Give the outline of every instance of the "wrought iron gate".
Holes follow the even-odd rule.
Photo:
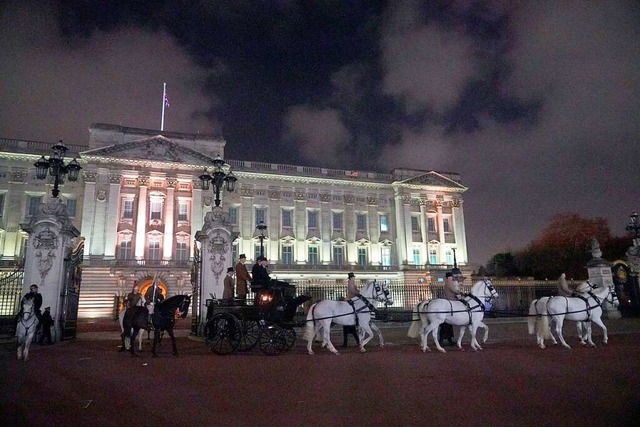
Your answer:
[[[13,336],[15,332],[15,324],[16,316],[20,309],[20,300],[23,286],[24,274],[24,265],[22,264],[12,271],[8,271],[0,272],[0,336],[4,338]]]
[[[78,312],[78,306],[82,277],[82,264],[84,245],[84,239],[80,238],[68,257],[64,261],[64,266],[65,270],[63,286],[61,288],[61,305],[60,318],[61,340],[72,339],[76,337]]]
[[[191,304],[192,316],[191,333],[195,335],[199,334],[199,328],[201,317],[201,312],[202,310],[200,305],[202,288],[201,285],[201,255],[197,244],[194,241],[194,255],[191,273],[191,279],[192,293]]]

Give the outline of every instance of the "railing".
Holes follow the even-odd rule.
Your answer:
[[[500,297],[492,300],[487,316],[496,317],[503,317],[526,316],[530,302],[537,298],[557,294],[558,283],[554,281],[537,281],[529,280],[523,281],[501,280],[491,281]],[[397,321],[410,321],[416,306],[418,302],[443,296],[443,282],[422,283],[410,282],[403,280],[390,280],[386,283],[394,302],[391,306],[378,308],[385,308],[381,314],[386,320]],[[337,283],[333,280],[294,280],[289,283],[296,286],[298,295],[306,295],[311,297],[310,303],[325,299],[340,300],[346,296],[346,280],[344,284]],[[463,286],[463,292],[469,292],[476,280]],[[361,288],[367,285],[364,281],[357,285]],[[252,300],[254,295],[249,295],[247,299]]]

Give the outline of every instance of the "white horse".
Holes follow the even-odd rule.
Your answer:
[[[541,349],[545,348],[544,339],[550,339],[555,346],[558,343],[550,328],[550,322],[546,322],[547,331],[542,331],[542,318],[549,316],[547,312],[547,302],[551,297],[541,297],[541,298],[533,300],[530,305],[528,317],[528,331],[530,335],[536,334],[536,343]],[[587,322],[576,322],[576,326],[580,345],[587,345]]]
[[[18,321],[16,329],[17,351],[17,359],[20,360],[22,359],[26,362],[29,358],[29,348],[34,337],[39,323],[37,316],[36,317],[33,298],[29,299],[23,298],[22,303],[22,314]]]
[[[482,321],[485,311],[485,302],[494,298],[498,298],[498,294],[489,279],[484,279],[475,283],[471,288],[471,292],[460,301],[454,301],[440,298],[429,301],[425,311],[428,323],[423,327],[421,342],[423,352],[430,351],[428,344],[428,335],[432,334],[437,349],[442,352],[447,352],[441,346],[438,340],[438,331],[440,324],[446,322],[455,326],[461,326],[460,335],[462,336],[464,332],[464,328],[469,325],[471,332],[471,346],[474,351],[482,349],[476,338],[476,333],[481,324],[487,329],[485,333],[488,333],[488,329]],[[460,343],[461,337],[458,338]]]
[[[416,306],[411,324],[407,335],[411,338],[421,338],[421,348],[423,345],[421,331],[428,325],[427,312],[427,306],[431,300],[421,300]],[[471,332],[471,325],[461,325],[459,328],[458,338],[456,344],[458,349],[462,350],[462,339],[468,326]],[[484,322],[480,321],[478,324],[478,329],[484,329],[484,333],[482,341],[483,345],[488,340],[489,328]]]
[[[307,350],[310,355],[314,354],[312,347],[315,336],[321,336],[323,344],[328,350],[337,355],[338,351],[330,341],[330,327],[332,322],[341,325],[357,325],[361,328],[359,333],[360,341],[360,352],[366,352],[365,345],[374,337],[371,325],[371,313],[376,310],[371,301],[394,304],[386,283],[379,284],[374,281],[370,283],[361,291],[359,296],[352,298],[351,302],[347,301],[322,300],[312,305],[308,311],[304,337],[307,341]]]
[[[565,348],[571,348],[566,342],[562,334],[562,327],[565,319],[578,322],[587,322],[586,340],[589,346],[595,347],[591,335],[591,322],[595,323],[603,330],[603,343],[605,346],[608,342],[607,329],[601,318],[602,314],[602,303],[606,300],[615,307],[620,304],[615,293],[609,286],[602,286],[587,293],[586,298],[574,297],[556,297],[548,299],[546,309],[549,316],[542,316],[541,321],[541,328],[543,333],[549,329],[549,317],[555,324],[555,330],[559,340]]]

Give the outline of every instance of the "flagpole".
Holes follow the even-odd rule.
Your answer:
[[[164,129],[164,118],[165,114],[166,94],[166,83],[167,82],[163,83],[163,88],[162,107],[162,112],[161,125],[161,129],[159,130],[163,131]]]

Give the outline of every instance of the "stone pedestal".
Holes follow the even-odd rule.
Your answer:
[[[200,255],[201,259],[201,269],[200,274],[202,282],[200,304],[200,312],[202,316],[199,327],[201,332],[206,322],[205,316],[207,311],[206,304],[207,299],[222,298],[224,287],[223,281],[228,267],[233,267],[232,250],[232,243],[237,234],[234,230],[234,225],[226,221],[226,216],[220,207],[214,207],[212,211],[206,213],[202,230],[197,232],[195,238],[201,245]]]
[[[589,282],[600,287],[606,286],[613,290],[614,286],[611,267],[612,264],[601,258],[602,253],[600,250],[598,242],[594,238],[592,242],[592,259],[587,264]],[[618,308],[612,306],[609,302],[605,301],[602,305],[603,313],[603,318],[614,319],[621,318],[621,314]]]
[[[23,295],[27,293],[31,284],[37,284],[43,298],[42,313],[46,307],[50,307],[51,315],[54,320],[54,324],[52,332],[52,339],[55,343],[61,339],[61,317],[64,306],[61,296],[64,292],[65,268],[64,261],[70,252],[74,244],[74,239],[79,236],[79,232],[72,224],[66,211],[66,207],[59,198],[52,198],[40,205],[37,213],[33,216],[28,224],[21,224],[21,228],[29,234],[25,254],[25,264],[23,288]]]

